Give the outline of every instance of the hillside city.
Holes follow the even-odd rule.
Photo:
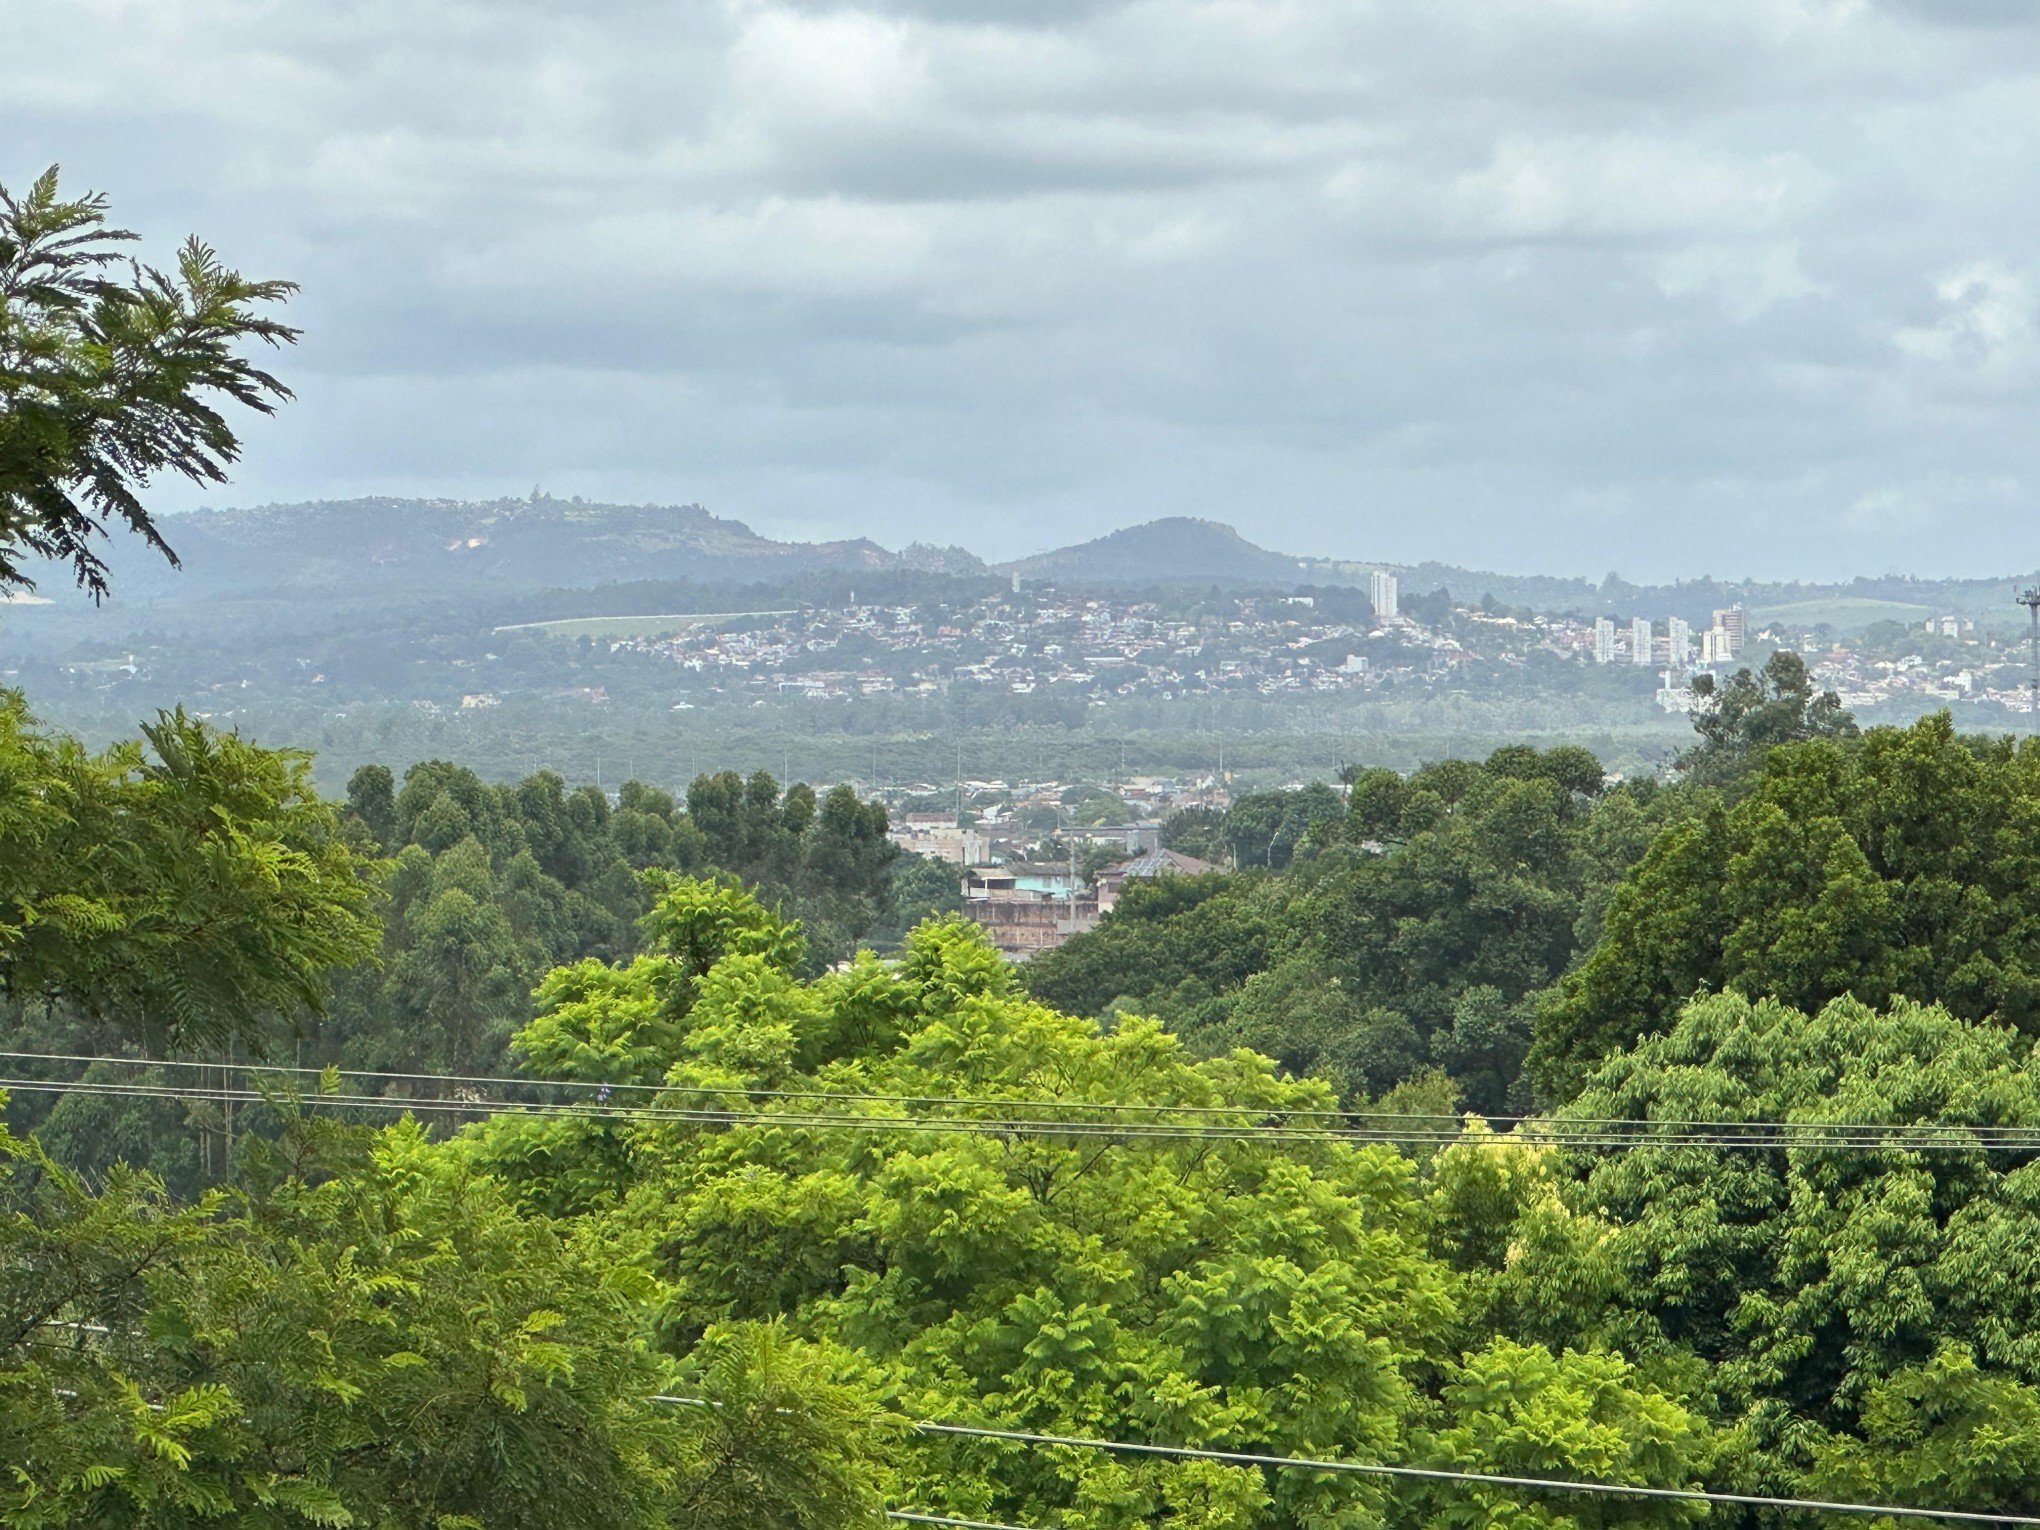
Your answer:
[[[962,608],[852,603],[609,640],[609,649],[665,659],[711,694],[750,693],[831,700],[878,695],[933,697],[952,687],[1087,696],[1094,700],[1357,692],[1380,686],[1506,683],[1534,665],[1624,666],[1652,673],[1655,705],[1667,714],[1691,711],[1695,676],[1720,673],[1753,647],[1802,652],[1816,681],[1854,710],[1956,703],[2024,712],[2031,696],[2023,644],[1978,633],[1974,621],[1947,614],[1905,631],[1891,622],[1874,643],[1780,622],[1758,623],[1740,607],[1716,610],[1704,626],[1677,615],[1624,621],[1402,598],[1395,574],[1376,572],[1366,592],[1335,590],[1311,595],[1210,597],[1191,610],[1177,602],[1020,588]],[[489,705],[490,693],[469,693],[465,705]]]

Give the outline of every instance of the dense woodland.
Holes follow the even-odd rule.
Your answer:
[[[1170,839],[1243,869],[1138,886],[1100,929],[1016,971],[937,905],[947,877],[899,864],[875,807],[763,778],[701,777],[681,803],[637,785],[610,800],[545,774],[502,788],[449,764],[357,773],[344,803],[311,792],[303,760],[170,716],[131,745],[93,756],[8,702],[0,735],[0,964],[13,1047],[131,1060],[12,1068],[127,1091],[16,1096],[0,1226],[0,1508],[17,1523],[854,1526],[896,1509],[1022,1525],[1260,1527],[1694,1522],[1700,1506],[1041,1447],[917,1431],[917,1421],[1514,1475],[2031,1511],[2040,1449],[2040,1361],[2025,1308],[2040,1268],[2034,1149],[1991,1134],[2040,1124],[2032,978],[2040,751],[1926,722],[1859,733],[1783,660],[1723,695],[1675,780],[1611,785],[1582,750],[1515,751],[1258,799],[1171,825]],[[1706,1121],[1935,1126],[1939,1138],[1691,1140]],[[260,1101],[194,1101],[178,1061],[224,1083],[261,1058],[342,1069],[267,1080]],[[1400,1144],[1328,1137],[1325,1121],[1408,1127]],[[337,1102],[358,1090],[408,1099],[411,1120]],[[547,1080],[536,1094],[432,1076]],[[1213,1106],[1261,1129],[1210,1134]]]

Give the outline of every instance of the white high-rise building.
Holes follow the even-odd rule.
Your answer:
[[[1609,664],[1616,658],[1616,631],[1614,623],[1605,617],[1596,620],[1594,627],[1593,656],[1596,664]]]
[[[1649,619],[1641,616],[1633,618],[1631,626],[1631,661],[1635,665],[1648,667],[1652,662],[1653,626]]]
[[[1725,641],[1726,651],[1717,655],[1722,660],[1733,659],[1740,656],[1747,644],[1747,618],[1744,609],[1739,606],[1713,611],[1712,629],[1724,636],[1716,642],[1719,647]]]
[[[1668,664],[1677,669],[1690,668],[1692,657],[1691,628],[1685,619],[1674,616],[1667,620],[1667,633],[1669,650]]]
[[[1376,570],[1369,574],[1369,598],[1377,622],[1385,622],[1397,619],[1399,615],[1398,599],[1399,595],[1398,581],[1396,576],[1386,571]]]

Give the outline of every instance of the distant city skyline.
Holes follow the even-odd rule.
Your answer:
[[[55,160],[73,191],[100,190],[157,261],[193,231],[250,274],[298,280],[303,345],[275,361],[298,400],[248,431],[248,455],[213,504],[250,504],[383,493],[486,498],[530,487],[626,503],[696,501],[778,538],[956,542],[1001,560],[1170,513],[1223,519],[1263,546],[1342,558],[1636,580],[1980,575],[2040,565],[2040,108],[2040,8],[1995,0],[1722,0],[1700,5],[1216,6],[1183,0],[1000,7],[758,0],[673,5],[296,7],[60,0],[0,19],[0,182],[18,188]]]

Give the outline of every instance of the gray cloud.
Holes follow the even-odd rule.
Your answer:
[[[1060,0],[1036,5],[472,0],[56,0],[0,17],[0,176],[17,183],[54,158],[159,244],[197,228],[246,269],[302,281],[296,406],[256,428],[229,502],[374,492],[554,492],[707,503],[776,533],[962,540],[991,554],[1020,552],[1156,513],[1210,513],[1279,548],[1641,577],[1701,573],[1979,572],[2040,564],[2031,500],[2040,480],[2039,15],[2008,0],[1723,0],[1682,8],[1609,0]]]

